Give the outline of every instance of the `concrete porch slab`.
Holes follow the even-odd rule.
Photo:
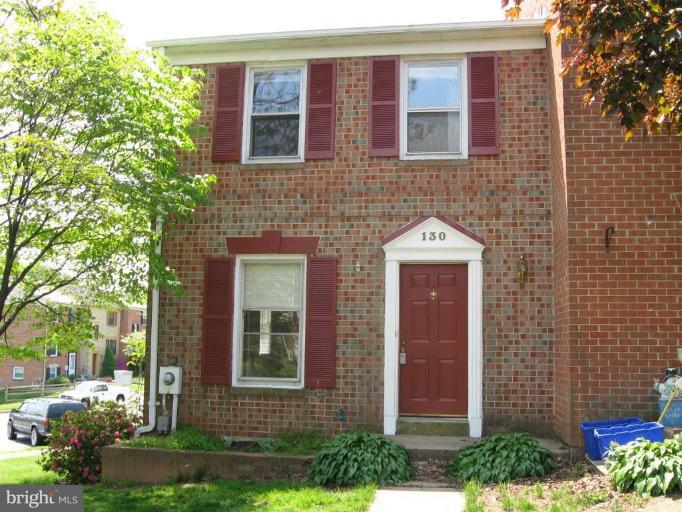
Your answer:
[[[450,461],[456,454],[456,453],[480,440],[480,438],[474,438],[465,436],[405,435],[400,434],[393,436],[385,436],[399,444],[403,445],[408,451],[411,460],[416,461],[440,459]],[[543,438],[536,438],[540,445],[548,449],[556,456],[566,457],[570,454],[568,448],[559,441],[555,439]]]

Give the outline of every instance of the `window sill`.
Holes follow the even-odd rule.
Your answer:
[[[466,160],[469,156],[462,154],[457,154],[427,153],[421,154],[402,154],[400,158],[407,161],[412,160],[449,160],[447,161],[456,160]]]
[[[246,165],[273,164],[287,164],[304,163],[304,158],[296,156],[298,157],[276,157],[252,158],[242,161],[242,165]]]
[[[413,167],[417,166],[428,167],[440,167],[444,166],[453,167],[463,167],[469,164],[469,158],[463,158],[451,159],[442,158],[440,159],[401,159],[398,165],[401,167]]]

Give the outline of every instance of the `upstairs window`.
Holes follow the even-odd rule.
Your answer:
[[[237,344],[238,382],[245,385],[276,385],[297,387],[301,385],[302,361],[302,332],[303,277],[304,265],[302,260],[263,261],[242,259],[241,264],[242,280],[240,297],[241,321],[239,339]]]
[[[118,324],[118,316],[116,311],[108,311],[107,314],[107,326],[117,326]]]
[[[464,86],[463,81],[463,59],[450,61],[418,62],[406,62],[404,66],[403,79],[404,102],[402,123],[403,129],[402,149],[405,158],[454,158],[465,155],[466,142],[463,109]]]
[[[46,349],[46,355],[49,357],[57,357],[59,354],[58,346],[56,344],[51,346]]]
[[[247,103],[246,136],[246,160],[254,162],[263,161],[301,160],[302,156],[303,140],[303,117],[302,113],[305,76],[304,67],[270,68],[250,68]]]

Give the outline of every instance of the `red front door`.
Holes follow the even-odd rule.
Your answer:
[[[401,355],[399,409],[400,415],[438,415],[463,416],[467,414],[467,264],[405,264],[401,266],[400,285],[400,349],[405,355]]]

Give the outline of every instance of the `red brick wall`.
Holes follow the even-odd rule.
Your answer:
[[[145,328],[142,324],[143,313],[141,311],[129,309],[120,310],[120,334],[116,358],[117,362],[117,367],[123,367],[127,362],[129,358],[125,355],[124,350],[125,344],[121,341],[130,334],[132,333],[132,323],[137,323],[141,332]]]
[[[555,245],[555,263],[563,265],[568,254],[568,306],[562,288],[557,288],[557,402],[557,429],[571,445],[581,444],[578,422],[590,419],[638,415],[647,418],[656,418],[658,395],[651,390],[652,378],[661,376],[666,367],[679,366],[676,351],[682,337],[682,289],[678,280],[682,263],[682,194],[682,167],[682,137],[637,137],[631,142],[624,142],[623,134],[616,122],[600,119],[597,105],[585,108],[582,101],[583,91],[577,89],[572,78],[563,79],[566,156],[567,217],[559,243]],[[605,251],[605,229],[610,226],[616,228],[610,251]],[[568,319],[570,327],[570,346],[565,346],[563,326]],[[560,179],[553,164],[554,183]],[[555,208],[555,225],[559,222]]]
[[[163,251],[185,285],[184,297],[162,292],[160,325],[160,365],[174,355],[185,369],[179,419],[216,432],[234,435],[265,434],[283,430],[321,428],[328,432],[337,428],[336,410],[343,406],[350,424],[380,430],[383,419],[383,376],[384,256],[380,246],[382,238],[422,214],[441,214],[458,221],[487,241],[484,267],[484,423],[487,428],[516,426],[549,431],[553,420],[552,241],[550,162],[546,53],[541,50],[502,52],[500,56],[501,126],[501,156],[470,157],[467,161],[401,161],[396,158],[368,158],[367,153],[367,58],[347,58],[338,60],[336,159],[295,164],[257,165],[214,165],[210,160],[210,136],[197,139],[198,153],[181,155],[181,164],[187,172],[212,172],[218,176],[209,205],[199,208],[192,221],[175,229],[165,243]],[[319,235],[321,255],[339,258],[338,298],[337,387],[331,390],[273,391],[247,390],[199,383],[203,257],[226,255],[226,236],[259,236],[264,229],[282,229],[287,236]],[[200,96],[206,107],[200,123],[211,128],[215,66],[204,66],[206,86]],[[530,281],[521,289],[515,278],[516,259],[523,253],[529,261]],[[360,273],[354,270],[356,260],[360,262]]]
[[[21,386],[30,385],[43,379],[43,361],[29,360],[19,361],[9,358],[7,359],[0,359],[0,386]],[[42,334],[42,333],[34,328],[29,321],[22,321],[13,324],[9,330],[7,339],[10,345],[21,345]],[[63,352],[55,357],[48,357],[46,364],[47,366],[56,364],[60,366],[60,375],[66,375],[64,368],[68,363],[68,352]],[[24,380],[12,380],[13,366],[24,366]]]
[[[568,266],[568,214],[566,174],[563,83],[560,73],[562,57],[560,48],[555,45],[550,46],[548,37],[548,47],[550,118],[552,190],[553,259],[554,306],[554,359],[555,379],[554,426],[557,433],[564,439],[568,439],[570,435],[571,393],[570,378],[571,330],[569,315]]]

